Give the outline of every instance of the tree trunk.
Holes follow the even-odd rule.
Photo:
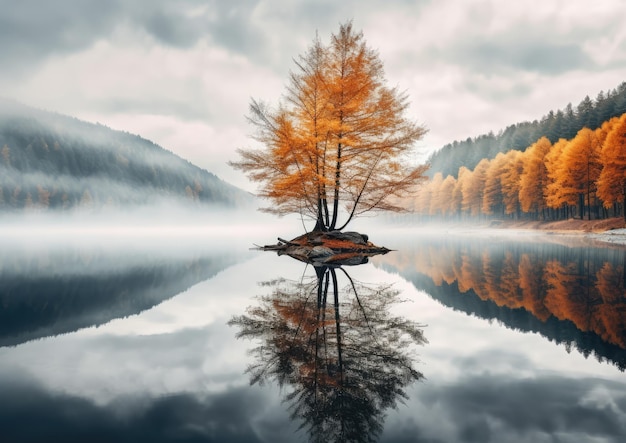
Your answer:
[[[622,206],[621,210],[623,211],[623,215],[626,222],[626,179],[624,179],[622,183],[622,187],[623,199]]]
[[[584,200],[584,193],[579,193],[579,216],[582,221],[584,218],[584,209],[585,205]]]
[[[341,157],[342,147],[340,142],[337,149],[337,161],[335,175],[334,197],[333,206],[333,211],[332,220],[329,227],[329,230],[333,230],[336,226],[339,208],[339,194],[341,171]]]

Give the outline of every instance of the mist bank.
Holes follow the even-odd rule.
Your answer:
[[[169,151],[139,136],[54,113],[35,109],[0,98],[0,211],[40,210],[124,206],[151,203],[163,198],[199,204],[216,204],[230,207],[253,206],[255,201],[252,195],[223,181],[213,174],[192,164]]]

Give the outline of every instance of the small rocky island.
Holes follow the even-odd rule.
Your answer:
[[[277,244],[258,247],[259,250],[268,251],[275,251],[280,255],[287,255],[304,262],[319,266],[328,266],[355,265],[367,262],[369,257],[376,255],[385,254],[391,250],[377,246],[370,242],[367,235],[356,232],[326,231],[313,231],[290,240],[279,239]]]

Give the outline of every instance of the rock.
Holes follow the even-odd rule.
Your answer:
[[[311,248],[309,255],[308,253],[309,258],[315,259],[324,257],[328,257],[334,255],[334,254],[333,250],[327,247],[321,246],[313,246],[315,247]]]
[[[359,245],[367,245],[368,239],[367,235],[364,235],[357,232],[350,231],[346,232],[336,231],[330,231],[324,234],[326,237],[334,239],[339,240],[349,241]]]

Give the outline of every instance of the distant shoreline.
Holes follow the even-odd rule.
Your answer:
[[[478,222],[455,222],[425,223],[418,226],[427,229],[442,230],[448,234],[463,234],[476,235],[480,233],[488,233],[492,235],[503,235],[503,236],[524,234],[529,236],[538,237],[549,236],[554,240],[558,238],[567,238],[572,239],[577,238],[587,244],[587,240],[622,246],[626,246],[626,223],[623,217],[615,217],[606,219],[590,220],[572,219],[557,221],[504,220],[490,220]],[[405,225],[405,227],[415,227],[415,225]]]
[[[590,220],[572,219],[556,221],[503,221],[496,226],[492,223],[491,228],[518,229],[524,229],[546,231],[557,233],[561,232],[566,233],[602,233],[613,230],[626,228],[626,224],[623,217],[615,217],[606,219]]]
[[[592,220],[571,219],[567,220],[547,222],[543,221],[504,221],[497,228],[508,229],[525,230],[549,233],[550,234],[579,234],[589,239],[615,245],[626,246],[626,223],[623,217],[617,217],[608,219]]]

